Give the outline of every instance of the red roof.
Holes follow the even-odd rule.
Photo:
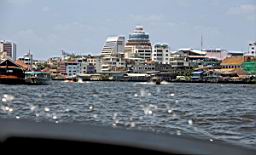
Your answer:
[[[27,70],[31,67],[30,66],[26,64],[19,60],[15,60],[17,61],[15,63],[22,68],[22,69]]]

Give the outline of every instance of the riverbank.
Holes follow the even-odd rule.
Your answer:
[[[159,83],[161,84],[162,82],[177,83],[194,83],[211,84],[209,83],[215,84],[213,83],[219,84],[217,83],[222,84],[256,84],[256,81],[193,81],[189,80],[185,81],[181,80],[163,80]],[[130,83],[134,82],[136,83],[137,82],[153,82],[150,80],[115,80],[103,79],[101,80],[81,80],[84,82],[90,81],[99,82],[132,82]],[[76,82],[80,83],[82,82],[77,79],[71,79],[67,80],[61,79],[53,79],[53,81],[61,81],[72,82]]]

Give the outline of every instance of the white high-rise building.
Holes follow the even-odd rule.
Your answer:
[[[113,37],[108,37],[105,43],[101,53],[102,59],[102,63],[101,70],[102,72],[111,71],[113,70],[113,68],[121,67],[125,67],[125,62],[123,58],[123,55],[125,43],[125,37],[123,36],[111,36]]]
[[[168,44],[158,43],[159,44],[155,44],[153,47],[152,57],[152,61],[156,62],[160,64],[170,64],[170,52]]]
[[[136,26],[135,30],[129,36],[128,42],[126,43],[125,50],[125,58],[141,58],[145,60],[146,61],[151,60],[152,48],[151,43],[149,39],[149,34],[147,33],[145,33],[144,28],[141,26]]]
[[[16,44],[12,42],[6,41],[1,41],[0,44],[0,52],[6,52],[7,56],[11,58],[15,61],[16,59]]]
[[[104,56],[110,56],[110,55],[119,53],[124,52],[125,38],[124,36],[110,36],[112,37],[108,37],[101,52],[101,55]]]

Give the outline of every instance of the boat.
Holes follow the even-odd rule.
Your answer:
[[[29,72],[25,72],[25,83],[28,84],[34,84],[38,85],[45,84],[49,84],[47,83],[51,80],[50,75],[50,74],[46,72],[34,71],[27,71]]]
[[[24,72],[21,67],[16,64],[15,62],[10,59],[6,59],[0,63],[0,83],[7,84],[19,84],[24,83],[24,79],[25,75]]]
[[[121,81],[134,82],[148,82],[150,79],[150,75],[146,74],[132,73],[127,73],[127,75],[126,73]]]
[[[152,77],[150,81],[156,84],[156,85],[160,85],[162,81],[160,77],[155,76],[153,77]]]

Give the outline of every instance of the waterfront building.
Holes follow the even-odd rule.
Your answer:
[[[29,52],[22,57],[18,58],[18,60],[19,60],[26,64],[27,65],[28,65],[32,66],[33,64],[33,55]]]
[[[73,61],[69,61],[67,62],[61,62],[60,64],[60,68],[59,70],[62,75],[70,77],[75,76],[78,74],[76,73],[80,73],[80,65],[78,65],[78,62]]]
[[[0,41],[0,52],[5,52],[7,53],[7,57],[8,56],[14,60],[15,62],[16,60],[16,44],[12,42],[6,41]]]
[[[225,59],[227,56],[228,58],[228,51],[223,49],[204,49],[203,51],[207,52],[206,53],[206,57],[208,57],[210,59],[215,59],[221,61]]]
[[[172,51],[170,54],[170,65],[175,69],[185,69],[185,67],[189,67],[189,65],[186,61],[186,58],[184,54],[177,51]]]
[[[252,56],[256,57],[256,41],[249,44],[249,49],[248,56]]]
[[[68,76],[69,77],[76,76],[79,72],[80,74],[81,68],[81,64],[77,62],[73,61],[73,63],[71,60],[70,62],[66,62],[66,73]]]
[[[58,69],[48,69],[48,71],[47,71],[50,75],[52,78],[53,79],[64,79],[62,75],[61,74]]]
[[[96,73],[96,69],[95,69],[94,65],[93,65],[90,63],[86,62],[82,62],[81,64],[80,62],[81,69],[79,73],[80,74],[92,74]]]
[[[182,49],[179,49],[178,51],[171,53],[170,59],[170,63],[173,67],[178,68],[192,68],[203,67],[203,63],[206,59],[206,53],[205,51],[190,49],[192,48],[186,48]]]
[[[154,72],[156,67],[156,64],[152,61],[150,62],[148,62],[144,64],[136,64],[132,66],[131,71],[133,73],[143,73]]]
[[[92,65],[96,66],[97,62],[97,57],[99,56],[94,56],[88,55],[86,58],[88,63],[92,64]]]
[[[97,73],[101,72],[102,60],[101,56],[91,56],[90,54],[87,58],[87,61],[88,63],[93,65]]]
[[[228,51],[228,57],[241,57],[245,56],[245,52],[243,51]]]
[[[111,36],[113,37],[108,37],[105,43],[101,53],[101,58],[102,62],[101,69],[102,72],[107,72],[115,70],[120,67],[125,67],[126,65],[125,66],[124,53],[123,55],[125,42],[125,37],[121,36]]]
[[[152,61],[153,61],[160,64],[170,64],[170,52],[168,44],[158,43],[159,44],[155,44],[153,47],[152,57]]]
[[[173,67],[169,64],[156,64],[155,67],[155,71],[164,72],[169,72],[173,71]]]
[[[75,61],[64,61],[60,62],[59,69],[58,67],[58,72],[65,76],[69,77],[73,77],[81,74],[91,74],[96,73],[96,71],[94,65],[91,65],[93,64],[86,62],[88,61],[81,59],[79,59]]]
[[[134,29],[133,33],[129,34],[129,38],[126,44],[125,49],[125,58],[141,58],[145,60],[143,61],[149,61],[151,60],[152,52],[152,48],[148,33],[145,33],[144,28],[141,26],[136,26],[135,31]]]
[[[96,71],[94,65],[92,63],[88,62],[88,59],[82,58],[81,58],[77,60],[78,64],[77,65],[79,66],[78,69],[80,68],[80,72],[79,70],[76,75],[83,74],[91,74],[96,73]]]
[[[221,65],[220,63],[222,69],[229,70],[233,70],[240,69],[242,65],[246,60],[246,58],[242,56],[231,56],[233,57],[228,57],[222,61]]]

